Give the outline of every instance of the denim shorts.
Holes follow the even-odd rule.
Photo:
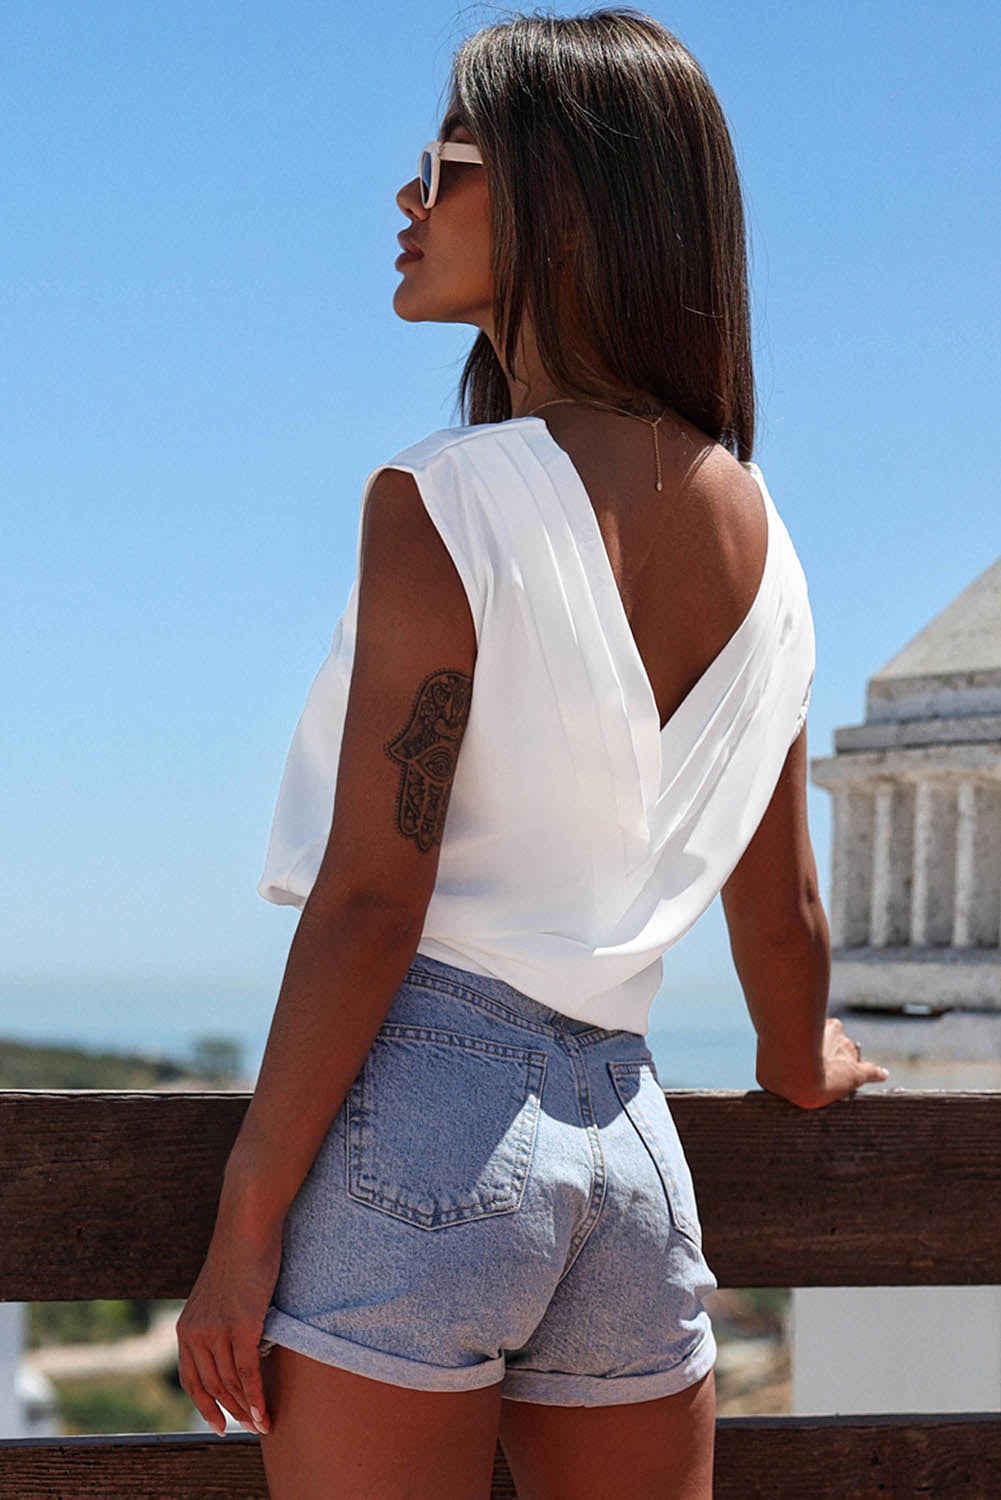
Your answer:
[[[276,1343],[363,1376],[413,1389],[459,1391],[499,1383],[503,1397],[542,1404],[584,1406],[643,1401],[679,1391],[704,1376],[715,1363],[716,1341],[703,1297],[718,1286],[701,1250],[701,1231],[691,1174],[649,1050],[642,1035],[570,1018],[503,982],[417,954],[391,1004],[386,1017],[286,1216],[280,1267],[258,1347],[264,1357]]]

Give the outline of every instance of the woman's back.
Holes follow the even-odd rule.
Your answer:
[[[668,412],[658,425],[663,491],[654,489],[654,456],[649,427],[631,417],[573,408],[547,416],[551,436],[569,455],[591,502],[629,625],[656,700],[660,725],[664,726],[745,617],[758,590],[764,566],[768,532],[767,516],[758,482],[728,451],[676,415]]]
[[[654,454],[648,450],[645,475],[634,445],[622,439],[601,451],[602,434],[563,424],[564,447],[539,415],[437,431],[373,469],[364,487],[360,543],[374,480],[385,468],[408,471],[462,582],[477,636],[472,695],[418,951],[428,957],[498,978],[580,1020],[646,1033],[663,957],[717,895],[761,819],[802,719],[813,671],[813,632],[805,579],[788,533],[757,470],[702,442],[687,460],[679,437],[665,444],[664,490],[653,489]],[[354,655],[358,608],[356,588],[312,688],[289,753],[259,892],[275,902],[303,904],[315,881],[326,842]],[[414,808],[437,806],[423,737],[412,742]],[[753,505],[733,479],[733,470],[757,492]]]
[[[663,492],[652,488],[650,446],[639,422],[579,409],[553,415],[553,435],[570,455],[591,500],[634,641],[645,666],[663,727],[744,619],[760,585],[768,539],[768,520],[757,479],[725,449],[673,412],[660,423]],[[766,814],[721,892],[734,956],[751,1004],[768,973],[756,954],[743,961],[750,948],[800,930],[804,911],[820,904],[807,814],[805,739],[791,747]]]

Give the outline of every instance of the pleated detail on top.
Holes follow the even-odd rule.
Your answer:
[[[479,643],[470,714],[453,785],[436,880],[418,951],[503,980],[571,1016],[644,1034],[661,976],[661,956],[712,902],[759,823],[809,701],[816,652],[806,584],[794,547],[756,464],[745,464],[759,483],[769,520],[766,556],[757,593],[743,621],[662,729],[650,681],[634,640],[594,511],[576,468],[539,416],[437,431],[370,471],[362,491],[362,512],[376,474],[386,466],[409,471],[453,560],[469,601]],[[356,626],[356,584],[296,726],[283,773],[259,892],[272,902],[303,905],[319,868],[329,831]]]
[[[505,447],[522,481],[518,486],[495,483],[498,466],[492,453],[489,472],[480,471],[491,510],[491,524],[526,570],[535,623],[534,648],[545,657],[562,715],[572,715],[576,727],[571,743],[578,760],[586,760],[588,774],[580,790],[603,802],[613,796],[624,856],[636,858],[646,849],[649,836],[630,708],[635,699],[635,684],[622,678],[629,669],[609,637],[607,621],[592,585],[595,564],[588,554],[593,544],[581,521],[565,478],[547,464],[540,465],[536,444],[520,442],[516,432],[505,435]],[[541,419],[535,417],[543,435],[560,454]],[[567,625],[567,638],[559,627]]]

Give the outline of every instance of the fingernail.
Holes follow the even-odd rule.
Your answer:
[[[253,1435],[257,1435],[259,1429],[254,1426],[253,1424],[242,1419],[240,1419],[240,1425],[244,1430]]]
[[[258,1422],[262,1420],[263,1416],[262,1411],[257,1408],[253,1404],[250,1407],[251,1414],[254,1420]]]

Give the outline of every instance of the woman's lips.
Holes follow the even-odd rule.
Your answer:
[[[423,252],[410,235],[408,231],[404,230],[396,236],[402,252],[397,258],[395,265],[399,268],[423,257]]]

